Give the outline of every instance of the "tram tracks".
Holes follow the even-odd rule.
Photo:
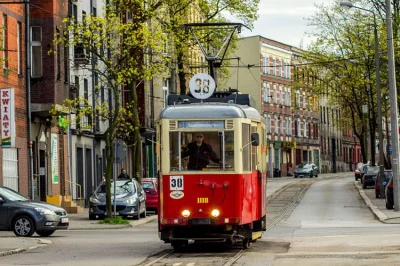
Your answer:
[[[207,244],[207,246],[199,246],[194,249],[189,246],[187,250],[182,252],[177,252],[170,250],[160,253],[157,255],[140,264],[140,266],[164,266],[168,265],[179,266],[201,266],[205,265],[226,266],[231,266],[242,257],[246,250],[242,250],[242,245],[235,245],[232,247],[220,247],[224,245],[217,245]],[[310,186],[319,180],[313,179],[309,179],[291,183],[283,187],[268,197],[267,212],[267,223],[268,225],[265,233],[272,229],[278,223],[292,212],[305,194]],[[200,252],[197,248],[201,248]],[[251,252],[251,245],[249,249]]]

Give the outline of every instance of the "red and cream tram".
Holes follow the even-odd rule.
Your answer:
[[[201,241],[212,241],[231,242],[242,241],[244,249],[248,247],[251,242],[262,236],[262,232],[266,230],[266,176],[267,168],[266,157],[267,153],[265,127],[262,117],[257,110],[250,106],[250,95],[222,92],[215,93],[205,101],[197,99],[188,95],[170,95],[168,99],[168,106],[161,113],[157,125],[157,147],[160,191],[159,196],[159,235],[160,239],[178,249],[188,244],[188,240]],[[203,141],[213,148],[214,158],[210,157],[208,164],[194,169],[189,165],[191,157],[184,157],[188,148],[200,132],[203,137]]]

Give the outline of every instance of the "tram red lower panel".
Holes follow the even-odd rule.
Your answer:
[[[214,226],[219,225],[231,224],[242,225],[250,224],[250,229],[253,222],[261,219],[266,213],[266,175],[255,171],[251,172],[253,173],[244,174],[195,173],[189,174],[163,175],[160,179],[160,209],[159,214],[160,228],[172,226],[200,226],[204,227],[210,225]]]

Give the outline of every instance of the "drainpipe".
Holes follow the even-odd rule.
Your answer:
[[[31,199],[34,200],[34,185],[33,164],[33,155],[32,146],[33,142],[31,140],[31,89],[30,85],[31,67],[31,63],[30,58],[31,60],[30,43],[30,14],[29,10],[30,6],[29,4],[30,0],[25,0],[25,28],[26,44],[25,48],[26,60],[26,95],[27,113],[27,138],[29,151],[28,164],[30,185],[31,187]]]
[[[92,89],[92,107],[93,111],[92,120],[92,130],[93,134],[92,143],[92,166],[93,171],[92,172],[92,176],[88,178],[92,178],[92,186],[96,187],[95,186],[97,174],[97,167],[93,167],[93,165],[97,165],[96,156],[96,145],[95,134],[96,130],[97,118],[95,114],[95,110],[94,110],[96,102],[95,99],[95,90],[96,92],[95,83],[95,77],[94,73],[95,69],[95,63],[94,56],[92,53],[91,59],[91,63]],[[90,12],[92,15],[93,9],[93,0],[90,0]],[[86,196],[89,197],[89,195]]]

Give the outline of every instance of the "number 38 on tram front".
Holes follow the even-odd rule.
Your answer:
[[[250,106],[250,96],[245,94],[234,94],[227,92],[216,93],[205,101],[188,96],[169,95],[168,106],[161,113],[157,125],[157,163],[160,181],[159,205],[159,235],[160,239],[178,249],[188,244],[188,240],[201,241],[242,242],[245,249],[251,242],[262,236],[262,232],[266,230],[266,191],[267,153],[265,127],[262,117],[257,110]],[[178,104],[179,96],[182,103]]]

